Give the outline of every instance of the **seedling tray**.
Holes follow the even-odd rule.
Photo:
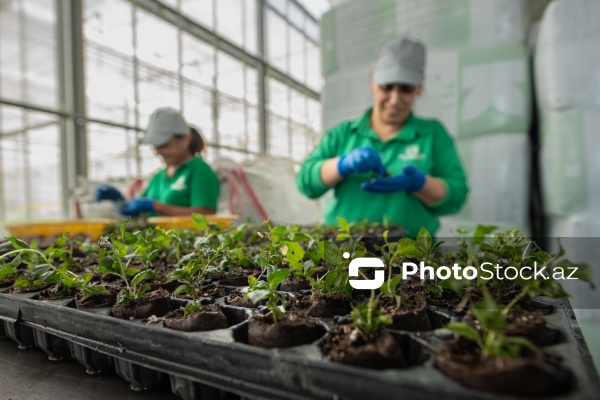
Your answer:
[[[321,352],[317,343],[286,349],[265,349],[247,345],[247,318],[258,310],[221,305],[231,327],[215,331],[188,333],[167,329],[160,323],[148,323],[138,320],[123,320],[112,317],[109,309],[81,310],[73,308],[73,300],[59,301],[35,301],[35,295],[11,295],[0,293],[0,333],[16,341],[22,347],[40,346],[53,359],[74,358],[92,373],[116,372],[138,390],[150,390],[170,384],[174,393],[184,399],[217,399],[221,390],[238,394],[248,398],[291,399],[355,399],[376,398],[443,399],[514,399],[518,398],[470,389],[450,380],[434,368],[429,352],[450,336],[447,331],[438,329],[430,332],[414,332],[392,331],[393,335],[405,352],[410,366],[405,369],[373,370],[349,366],[330,361]],[[572,371],[574,379],[571,390],[567,394],[551,397],[558,399],[596,399],[600,389],[599,379],[568,300],[538,299],[548,306],[546,320],[556,334],[558,343],[543,348],[547,351],[561,356],[563,365]],[[438,309],[435,313],[439,322],[457,318],[450,312]],[[331,327],[332,319],[323,319],[324,323]]]

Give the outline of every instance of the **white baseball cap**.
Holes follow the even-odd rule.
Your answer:
[[[421,43],[402,36],[398,36],[387,41],[383,46],[378,55],[374,64],[373,73],[373,81],[375,85],[398,84],[420,85],[423,81],[425,64],[425,46]]]
[[[166,107],[157,109],[151,114],[145,137],[139,142],[143,144],[150,144],[154,146],[161,146],[168,142],[173,136],[186,134],[190,132],[190,128],[182,116],[173,108]]]

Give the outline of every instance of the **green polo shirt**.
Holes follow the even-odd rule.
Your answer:
[[[408,236],[414,237],[423,225],[433,236],[439,228],[438,216],[459,212],[466,199],[468,189],[465,174],[455,147],[453,139],[438,121],[418,118],[411,114],[402,128],[394,137],[383,143],[370,126],[371,108],[360,119],[341,123],[328,131],[319,144],[304,162],[296,178],[299,191],[310,198],[317,198],[324,194],[329,188],[323,184],[320,175],[321,166],[325,160],[346,154],[359,147],[366,146],[372,147],[379,153],[386,168],[392,175],[400,172],[404,165],[411,164],[427,174],[441,179],[447,189],[445,197],[435,204],[427,206],[411,194],[403,191],[387,194],[371,193],[361,190],[361,183],[369,180],[373,174],[352,174],[334,187],[334,198],[325,209],[325,224],[337,224],[336,216],[340,216],[351,222],[355,222],[365,219],[382,223],[384,220],[404,226],[408,231]]]
[[[167,177],[166,168],[156,173],[140,196],[149,198],[172,205],[186,207],[207,207],[216,209],[220,188],[219,180],[209,165],[200,156],[195,156],[190,159],[180,166],[175,172],[171,178]]]

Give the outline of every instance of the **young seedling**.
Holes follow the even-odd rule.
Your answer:
[[[280,283],[288,277],[290,273],[290,269],[278,269],[268,274],[266,281],[260,280],[253,276],[248,277],[249,287],[248,291],[245,295],[245,299],[248,299],[255,304],[264,299],[267,299],[266,306],[273,315],[274,323],[277,323],[277,318],[283,316],[285,307],[287,303],[285,297],[276,290]]]
[[[506,336],[501,332],[506,324],[505,317],[500,308],[494,301],[487,290],[484,293],[484,298],[471,309],[480,325],[479,330],[463,322],[451,322],[445,327],[474,342],[475,342],[482,352],[482,358],[492,358],[496,357],[513,359],[522,355],[523,349],[528,348],[535,351],[537,347],[527,339],[522,337]]]
[[[131,304],[138,304],[147,297],[147,293],[151,285],[141,283],[145,279],[151,279],[155,278],[155,272],[151,269],[147,269],[141,270],[137,268],[130,267],[132,260],[139,259],[138,252],[143,253],[143,246],[137,246],[134,251],[131,246],[137,242],[138,238],[132,233],[125,230],[129,221],[125,221],[121,225],[119,230],[120,234],[112,233],[106,236],[102,236],[98,241],[99,245],[103,250],[99,251],[100,264],[91,268],[97,272],[105,274],[114,274],[122,278],[126,284],[126,288],[120,291],[117,296],[116,306],[128,306]]]
[[[59,247],[56,243],[43,252],[33,247],[29,244],[12,236],[7,239],[10,245],[4,244],[5,250],[12,246],[13,250],[0,256],[0,260],[10,256],[14,257],[12,261],[4,265],[0,271],[0,280],[4,279],[8,274],[14,274],[17,270],[17,265],[24,262],[28,267],[28,272],[15,280],[14,286],[18,288],[36,289],[48,284],[56,284],[51,293],[53,297],[63,298],[69,295],[74,288],[81,289],[86,287],[93,274],[77,275],[67,268],[72,265],[72,251],[65,247]],[[54,264],[62,261],[57,267]],[[59,238],[59,244],[64,242]]]
[[[391,317],[384,314],[382,310],[379,306],[379,295],[375,296],[375,290],[372,289],[370,299],[366,302],[360,303],[353,307],[353,309],[350,314],[353,320],[353,324],[358,327],[363,335],[363,338],[368,342],[373,341],[375,333],[384,327],[391,324]]]
[[[195,311],[200,311],[202,307],[197,295],[200,291],[206,277],[220,270],[212,264],[222,256],[224,246],[222,243],[216,250],[209,245],[205,244],[197,248],[194,252],[187,255],[180,261],[185,266],[175,269],[169,276],[171,280],[177,280],[184,283],[175,290],[174,295],[184,292],[192,298],[192,303],[189,303],[184,309],[184,317]]]

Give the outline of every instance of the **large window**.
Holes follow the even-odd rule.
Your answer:
[[[261,143],[266,143],[266,153],[302,162],[321,134],[319,93],[321,84],[318,39],[318,23],[295,2],[288,0],[147,0],[138,4],[131,0],[85,0],[81,3],[56,0],[0,0],[0,218],[4,220],[55,219],[63,216],[75,175],[82,173],[91,181],[122,180],[149,176],[162,166],[151,146],[137,145],[155,108],[168,106],[180,110],[189,122],[200,130],[209,146],[204,156],[212,163],[226,157],[240,163],[261,154]],[[82,48],[70,47],[70,37],[60,38],[73,33],[81,38]],[[73,17],[61,19],[70,12]],[[264,38],[262,47],[257,41]]]

